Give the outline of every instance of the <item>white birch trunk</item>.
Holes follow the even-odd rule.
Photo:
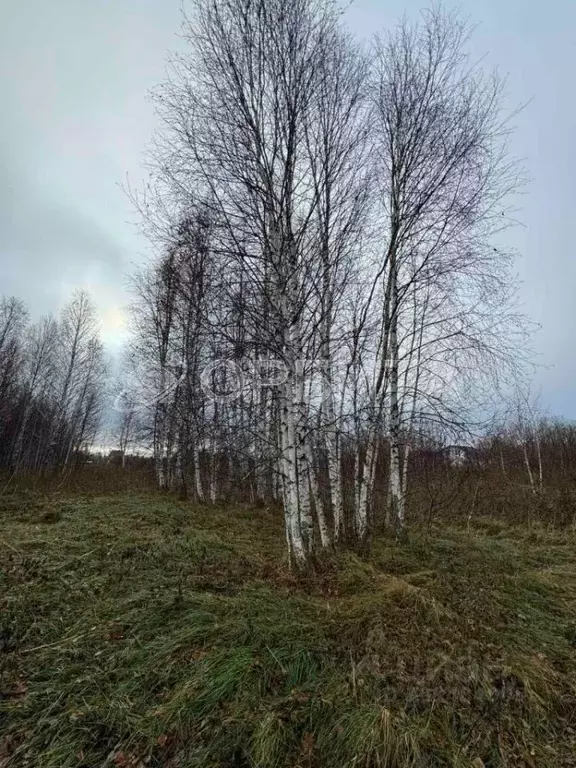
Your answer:
[[[361,543],[365,542],[368,536],[373,495],[375,471],[378,455],[378,436],[376,430],[371,430],[368,438],[364,462],[360,466],[358,498],[355,517],[356,525],[356,535]]]
[[[395,257],[391,265],[392,295],[392,311],[390,327],[390,351],[391,355],[390,378],[390,496],[391,517],[394,525],[399,531],[404,528],[404,498],[401,473],[400,444],[399,374],[398,328],[398,292]]]
[[[212,504],[216,504],[217,498],[217,491],[216,468],[217,461],[216,458],[215,450],[214,447],[211,456],[211,461],[210,484],[210,501]]]
[[[295,448],[297,467],[298,493],[298,500],[301,530],[308,554],[312,553],[314,546],[314,523],[312,515],[310,492],[310,478],[311,466],[309,462],[309,447],[307,435],[307,413],[305,395],[304,376],[302,350],[298,347],[298,355],[294,372],[295,380],[295,413],[297,418],[295,433],[296,442]]]
[[[536,493],[536,490],[533,473],[530,464],[527,448],[526,438],[524,436],[523,441],[523,451],[524,461],[527,471],[531,488],[533,493]]]
[[[325,415],[325,422],[323,426],[327,455],[328,473],[330,489],[330,493],[334,524],[334,538],[336,542],[342,537],[344,526],[341,461],[340,450],[336,425],[336,418],[331,377],[331,368],[328,362],[328,370],[322,371],[323,393],[323,411]]]
[[[283,345],[284,359],[288,368],[286,381],[279,387],[280,452],[281,456],[284,508],[291,563],[299,570],[304,570],[307,565],[313,531],[310,506],[308,467],[303,443],[305,424],[304,384],[300,369],[302,353],[299,323],[294,320],[294,311],[297,304],[297,260],[295,251],[288,252],[281,240],[279,225],[271,214],[270,219],[270,241],[271,255],[277,266],[277,272],[280,277],[286,276],[286,281],[281,278],[277,297],[279,310],[284,321]],[[304,483],[306,487],[302,493]]]
[[[156,478],[159,489],[164,491],[167,487],[167,480],[165,462],[165,452],[166,448],[165,444],[166,426],[166,411],[165,404],[160,400],[156,405],[156,422],[154,439],[154,455]],[[166,373],[163,365],[161,364],[159,388],[158,393],[162,396],[165,390],[166,384]]]
[[[195,491],[198,501],[203,502],[204,500],[204,494],[202,482],[200,460],[200,452],[195,444],[193,451],[193,471]]]
[[[291,559],[298,569],[303,569],[307,561],[307,552],[302,534],[298,494],[298,488],[295,417],[295,407],[291,377],[285,387],[285,392],[281,406],[281,441],[283,472],[283,483],[284,509],[290,544]]]
[[[321,428],[323,433],[326,449],[328,471],[329,491],[333,517],[334,533],[334,540],[338,541],[343,533],[344,521],[341,462],[336,415],[332,362],[332,346],[331,342],[333,315],[333,292],[331,268],[329,249],[329,232],[326,228],[322,256],[324,266],[321,335],[321,393],[322,397],[321,414]]]
[[[308,447],[308,458],[310,485],[311,493],[314,503],[319,530],[321,546],[324,550],[332,546],[332,539],[330,533],[318,480],[316,463],[313,456],[312,450]]]
[[[538,433],[538,428],[536,425],[534,428],[534,435],[537,454],[538,468],[539,490],[542,490],[543,484],[543,470],[542,455],[540,439]]]

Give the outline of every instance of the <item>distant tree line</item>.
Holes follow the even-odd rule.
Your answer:
[[[58,317],[44,317],[32,323],[23,301],[10,297],[0,299],[0,468],[5,474],[38,474],[63,471],[74,466],[80,456],[93,442],[102,416],[106,387],[106,370],[102,345],[99,339],[94,309],[88,295],[79,290]]]

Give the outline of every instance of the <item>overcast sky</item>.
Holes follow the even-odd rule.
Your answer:
[[[153,132],[156,120],[146,92],[163,79],[167,51],[179,47],[180,0],[1,0],[0,45],[0,294],[13,294],[26,300],[34,316],[59,309],[78,285],[89,289],[98,305],[105,341],[111,349],[118,348],[123,338],[123,308],[128,300],[126,284],[133,265],[146,259],[146,243],[137,235],[132,207],[121,188],[127,176],[135,187],[142,183],[141,155]],[[518,118],[513,151],[524,158],[532,180],[520,203],[521,223],[512,238],[522,257],[517,267],[522,280],[523,309],[542,327],[535,340],[542,368],[537,377],[543,405],[552,412],[576,419],[576,315],[573,222],[576,215],[576,105],[574,99],[574,77],[576,73],[576,0],[550,0],[546,4],[519,0],[465,0],[456,5],[479,24],[473,42],[474,52],[508,76],[509,106],[533,100]],[[400,14],[416,15],[424,3],[416,0],[354,0],[347,17],[353,32],[365,37],[394,23]]]

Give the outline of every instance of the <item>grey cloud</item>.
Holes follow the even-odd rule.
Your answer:
[[[0,159],[0,277],[1,292],[30,297],[31,282],[35,285],[34,305],[42,311],[54,309],[55,297],[59,297],[61,284],[84,273],[99,271],[102,280],[117,284],[127,268],[127,255],[122,247],[108,235],[98,221],[93,220],[76,207],[63,203],[47,190],[43,190],[16,167],[10,167],[6,159]]]

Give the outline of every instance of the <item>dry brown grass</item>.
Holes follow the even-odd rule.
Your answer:
[[[296,579],[285,567],[282,516],[270,509],[196,507],[152,493],[81,494],[66,492],[2,496],[0,549],[1,645],[0,765],[63,768],[167,766],[185,768],[305,768],[376,767],[558,768],[576,765],[576,542],[570,530],[553,530],[536,522],[528,529],[478,515],[469,525],[417,527],[405,543],[379,536],[368,559],[345,553],[325,559],[314,577]]]

